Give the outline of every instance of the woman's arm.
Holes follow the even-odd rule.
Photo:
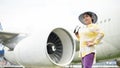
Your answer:
[[[96,35],[97,33],[97,35],[94,40],[90,41],[87,42],[88,46],[91,46],[99,44],[99,43],[102,39],[104,36],[104,34],[102,30],[96,25],[94,25],[93,28],[92,32],[93,31]]]
[[[78,40],[80,40],[80,36],[79,33],[75,33],[76,36]]]
[[[96,38],[94,41],[88,41],[87,44],[89,47],[95,45],[99,44],[99,43],[104,36],[103,32],[102,34],[101,32]]]
[[[82,27],[76,26],[76,29],[75,27],[74,32],[78,40],[80,40],[79,29]]]
[[[97,44],[101,41],[104,36],[104,33],[99,33],[94,41],[95,44]]]

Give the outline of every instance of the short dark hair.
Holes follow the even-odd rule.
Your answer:
[[[93,22],[92,13],[88,12],[87,12],[82,15],[85,16],[83,15],[88,15],[92,18],[92,22]]]

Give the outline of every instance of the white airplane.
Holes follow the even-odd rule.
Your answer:
[[[120,10],[119,5],[120,0],[104,0],[106,1],[98,0],[93,1],[87,0],[65,0],[67,1],[61,0],[52,1],[46,0],[23,0],[17,1],[13,0],[9,1],[6,0],[1,2],[0,9],[1,9],[0,14],[1,21],[4,29],[1,33],[0,31],[0,37],[3,41],[5,46],[5,58],[10,62],[14,64],[18,64],[22,65],[26,67],[29,66],[29,67],[34,66],[56,66],[54,65],[61,66],[65,66],[69,64],[73,61],[80,61],[80,59],[78,56],[79,46],[78,48],[78,43],[76,43],[76,38],[73,32],[76,25],[78,25],[82,27],[80,30],[85,27],[82,25],[78,19],[79,14],[80,14],[86,11],[91,11],[96,13],[98,17],[98,21],[97,24],[102,28],[105,33],[105,36],[100,45],[97,46],[97,60],[116,59],[118,63],[120,60],[118,60],[120,56],[120,49],[119,45],[120,37],[119,39],[120,34],[119,29],[119,19],[120,13],[119,15]]]

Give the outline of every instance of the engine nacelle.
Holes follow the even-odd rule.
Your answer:
[[[70,63],[73,59],[75,52],[75,40],[74,42],[73,38],[68,31],[62,28],[56,28],[51,31],[41,32],[36,31],[31,35],[19,42],[15,47],[13,52],[6,51],[5,57],[10,61],[21,65],[28,66],[50,66],[55,64],[56,65],[60,66],[64,66]],[[10,53],[14,53],[14,55],[9,55]],[[13,59],[9,57],[14,57],[12,56],[16,57]],[[17,61],[14,61],[15,60]]]

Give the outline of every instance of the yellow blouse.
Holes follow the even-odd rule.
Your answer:
[[[95,42],[93,43],[98,44],[102,38],[103,38],[104,34],[96,24],[91,24],[87,25],[87,27],[82,29],[82,30],[79,31],[79,36],[81,37],[77,39],[80,41],[80,51],[79,56],[83,57],[86,56],[86,55],[91,53],[92,52],[97,52],[95,51],[95,47],[96,45],[91,46],[87,46],[87,42]]]

